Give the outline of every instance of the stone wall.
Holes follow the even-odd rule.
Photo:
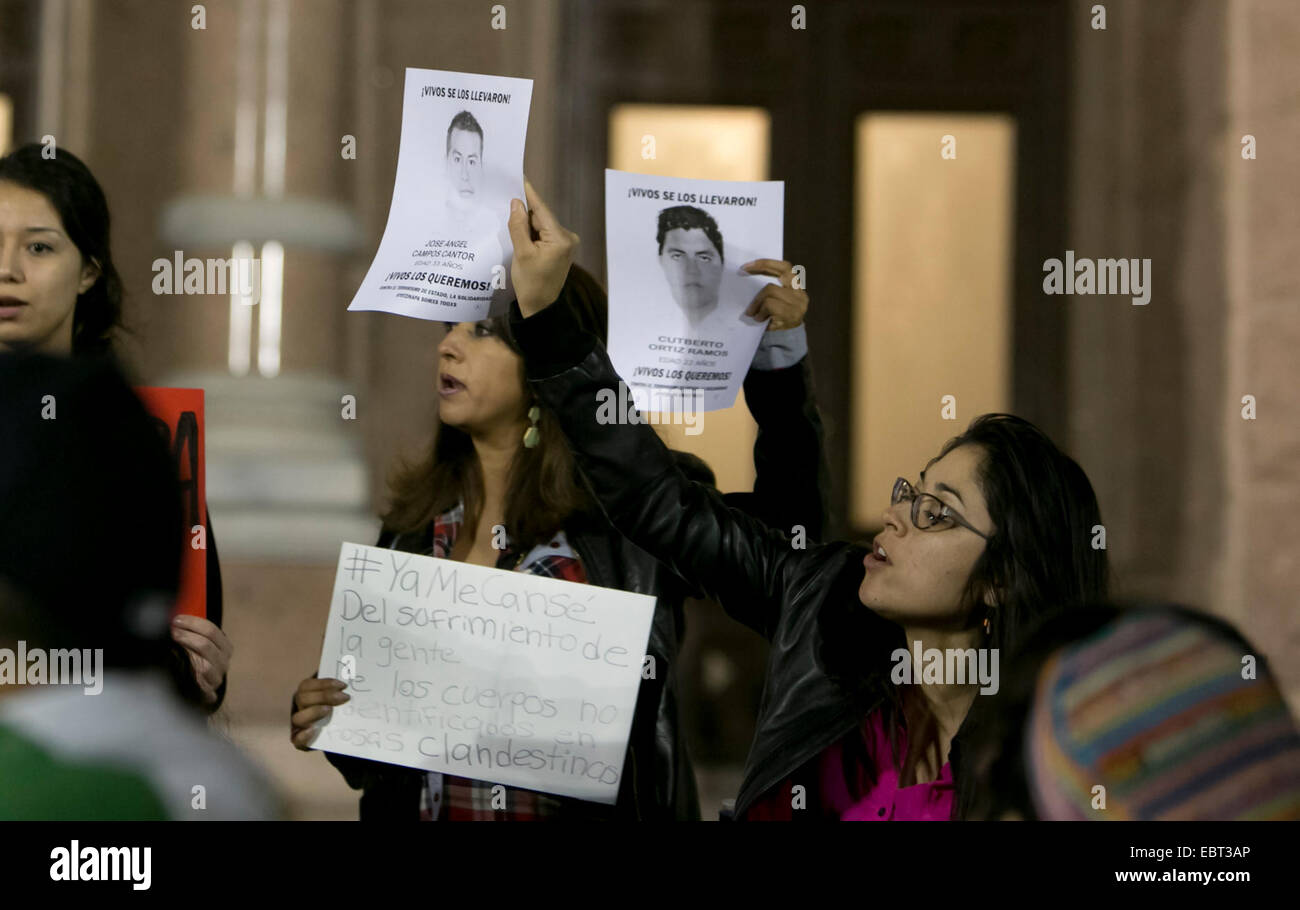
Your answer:
[[[1273,661],[1294,709],[1300,707],[1300,621],[1296,553],[1300,548],[1300,357],[1300,280],[1294,262],[1298,219],[1294,177],[1300,167],[1300,60],[1293,52],[1300,35],[1300,5],[1282,0],[1123,0],[1107,3],[1107,29],[1093,30],[1091,2],[1075,2],[1069,237],[1077,256],[1151,258],[1154,290],[1148,306],[1133,306],[1126,297],[1044,298],[1069,307],[1071,448],[1094,481],[1102,506],[1118,595],[1134,598],[1178,600],[1232,620]],[[1242,159],[1242,138],[1247,133],[1257,139],[1258,159]],[[1242,419],[1242,396],[1255,395],[1258,419]]]

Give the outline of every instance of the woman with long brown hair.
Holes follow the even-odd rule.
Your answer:
[[[439,427],[435,443],[421,460],[396,473],[379,546],[654,595],[657,601],[648,647],[657,673],[641,682],[617,805],[610,807],[508,787],[505,809],[491,805],[492,784],[326,753],[353,787],[362,790],[362,819],[490,819],[581,818],[690,819],[699,817],[698,797],[677,714],[675,668],[683,631],[682,600],[692,592],[670,571],[613,530],[583,488],[568,443],[550,410],[536,401],[524,380],[523,361],[504,317],[451,325],[438,350]],[[785,283],[762,288],[751,309],[760,319],[771,316],[785,331],[772,331],[757,359],[746,380],[746,398],[760,426],[754,458],[759,471],[754,493],[730,497],[731,503],[784,530],[800,523],[814,540],[822,523],[821,431],[798,338],[808,296]],[[299,749],[307,749],[333,708],[349,700],[340,681],[311,678],[302,681],[294,701],[290,738]],[[564,277],[570,314],[585,330],[604,337],[607,305],[604,291],[590,275],[574,265]],[[712,472],[697,458],[677,452],[675,462],[698,480],[713,484]],[[751,272],[772,274],[780,263],[751,262]],[[505,530],[506,546],[494,537],[494,528]]]

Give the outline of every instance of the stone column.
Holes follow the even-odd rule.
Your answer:
[[[351,23],[345,3],[280,0],[237,0],[207,5],[206,27],[187,36],[186,106],[183,150],[184,193],[166,203],[159,225],[164,243],[191,255],[230,258],[234,244],[245,243],[261,265],[261,295],[255,306],[232,305],[228,295],[209,294],[202,307],[187,310],[190,342],[164,384],[201,386],[207,390],[208,497],[223,558],[333,564],[341,539],[370,541],[375,535],[363,438],[345,416],[344,395],[362,396],[357,378],[344,375],[348,256],[360,245],[360,229],[350,207],[348,162],[339,154],[352,100],[345,88],[354,54],[346,42]],[[273,243],[283,247],[282,281],[276,273]]]
[[[1300,58],[1300,5],[1284,0],[1230,0],[1226,14],[1228,116],[1221,133],[1225,185],[1228,291],[1225,302],[1227,379],[1218,413],[1226,445],[1225,502],[1217,517],[1227,537],[1219,598],[1234,608],[1233,619],[1271,660],[1286,689],[1293,712],[1300,712],[1300,400],[1300,275],[1296,267],[1296,242],[1300,235],[1300,213],[1295,190],[1300,164]],[[1255,138],[1256,159],[1242,158],[1242,138],[1249,134]],[[1256,419],[1243,419],[1243,396],[1255,398]]]
[[[1081,0],[1072,6],[1075,53],[1070,243],[1078,256],[1152,259],[1152,293],[1149,305],[1135,308],[1123,297],[1052,298],[1069,307],[1071,450],[1089,473],[1099,496],[1120,597],[1181,601],[1230,619],[1271,659],[1294,709],[1300,708],[1300,616],[1297,612],[1300,480],[1300,371],[1294,351],[1300,340],[1294,248],[1300,214],[1290,190],[1300,160],[1300,101],[1294,96],[1300,68],[1292,51],[1300,34],[1300,8],[1284,0],[1123,0],[1107,3],[1107,30],[1091,29],[1092,3]],[[1242,137],[1256,136],[1258,159],[1242,159]],[[1255,395],[1257,420],[1243,420],[1243,395]]]

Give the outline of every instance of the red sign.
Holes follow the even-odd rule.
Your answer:
[[[207,533],[204,461],[204,390],[154,387],[140,387],[135,390],[151,415],[171,454],[181,488],[185,529],[180,588],[176,612],[206,618],[207,569],[206,558]]]

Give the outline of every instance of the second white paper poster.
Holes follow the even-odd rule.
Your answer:
[[[776,279],[746,274],[739,267],[757,258],[782,259],[784,184],[780,182],[742,182],[673,178],[606,170],[606,237],[609,283],[608,353],[640,411],[671,412],[725,409],[733,405],[767,324],[743,315],[760,288]]]

